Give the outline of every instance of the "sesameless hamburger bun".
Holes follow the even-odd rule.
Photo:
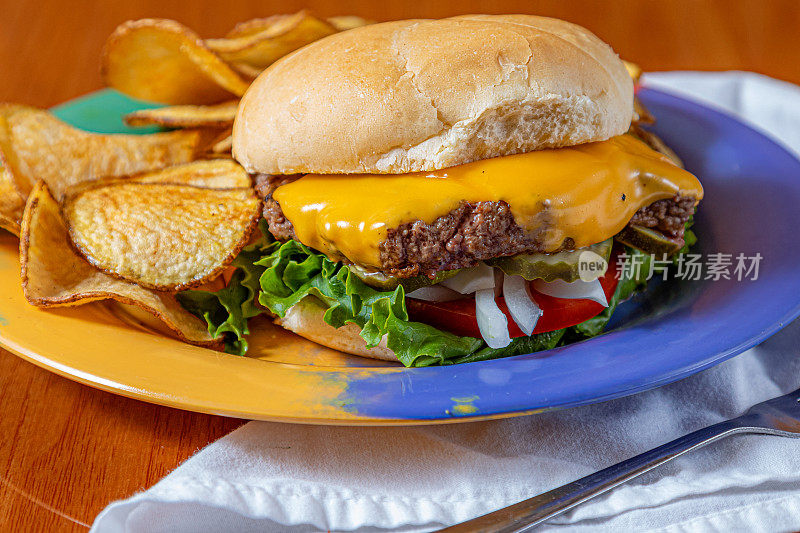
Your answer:
[[[626,68],[610,47],[585,29],[565,21],[526,15],[480,15],[438,20],[408,20],[371,25],[341,33],[310,44],[274,64],[253,83],[241,101],[233,133],[233,155],[249,172],[273,174],[403,173],[439,169],[487,158],[607,139],[627,132],[633,113],[633,84]]]

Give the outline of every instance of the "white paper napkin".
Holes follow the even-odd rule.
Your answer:
[[[759,347],[704,372],[665,387],[610,402],[515,419],[454,425],[408,428],[346,428],[252,422],[205,448],[147,491],[110,505],[95,520],[92,532],[150,532],[374,530],[423,531],[462,521],[566,483],[704,426],[738,415],[753,404],[790,391],[800,386],[800,322],[796,322]],[[546,524],[543,531],[567,527],[575,531],[788,531],[800,529],[800,442],[778,437],[736,436],[683,457]],[[706,100],[754,123],[800,153],[800,88],[749,73],[665,73],[649,75],[646,83]]]

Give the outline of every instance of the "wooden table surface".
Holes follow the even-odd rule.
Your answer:
[[[698,69],[703,70],[748,69],[800,84],[800,3],[793,1],[673,1],[637,0],[613,2],[551,0],[402,2],[365,0],[336,1],[250,0],[128,0],[121,2],[78,0],[0,0],[0,101],[12,101],[47,107],[102,87],[98,69],[99,52],[106,36],[120,23],[128,19],[155,17],[178,19],[205,37],[221,36],[237,22],[277,13],[289,13],[305,7],[320,15],[355,14],[378,20],[418,17],[440,17],[462,13],[534,13],[564,18],[588,27],[614,47],[622,57],[640,64],[646,70]],[[149,486],[203,446],[241,425],[243,421],[174,410],[116,396],[63,379],[0,350],[0,531],[84,530],[107,503]]]

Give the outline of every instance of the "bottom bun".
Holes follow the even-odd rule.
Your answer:
[[[384,337],[379,345],[373,348],[368,348],[365,341],[360,335],[361,330],[357,325],[349,323],[339,329],[328,324],[323,320],[324,308],[316,302],[315,298],[305,298],[288,310],[284,317],[275,319],[275,323],[315,343],[353,355],[389,361],[397,361],[394,352],[386,346],[386,338]]]

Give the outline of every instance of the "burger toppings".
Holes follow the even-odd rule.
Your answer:
[[[489,261],[509,272],[521,269],[553,269],[552,265],[562,262],[569,256],[573,244],[568,240],[565,244],[563,253],[541,254],[541,244],[533,239],[527,238],[521,227],[515,222],[506,203],[481,202],[475,205],[463,203],[454,211],[428,224],[418,220],[388,231],[386,240],[380,244],[382,268],[386,275],[395,278],[423,277],[450,270],[471,267],[479,261]],[[694,211],[695,198],[676,196],[644,207],[635,213],[628,226],[634,225],[644,228],[654,228],[670,242],[670,254],[682,247],[684,227]],[[264,216],[273,235],[281,241],[295,238],[292,226],[283,214],[279,205],[271,196],[266,196]],[[270,176],[257,177],[257,183],[263,184],[256,189],[262,194],[270,189],[265,184],[271,181]],[[610,251],[610,240],[606,240],[602,251],[606,256]],[[537,263],[529,259],[532,254],[548,263]],[[546,273],[536,273],[528,277],[546,277]],[[560,278],[569,274],[558,271]],[[651,251],[659,252],[660,248]]]
[[[537,302],[532,292],[540,295],[547,295],[554,298],[588,300],[596,302],[604,307],[609,305],[603,287],[598,279],[584,281],[579,279],[569,282],[559,279],[548,282],[537,278],[533,283],[521,276],[505,274],[500,270],[481,263],[478,266],[465,270],[437,285],[422,288],[407,294],[408,298],[439,303],[460,300],[467,294],[471,296],[475,306],[475,318],[481,338],[492,348],[502,348],[511,343],[508,315],[525,335],[531,335],[544,312]],[[496,299],[501,294],[508,313],[501,310]],[[601,277],[605,271],[596,273]]]
[[[597,281],[602,289],[607,306],[586,298],[563,298],[551,296],[536,290],[536,282],[528,282],[527,291],[531,299],[541,311],[531,332],[532,337],[560,331],[573,339],[594,336],[602,330],[619,302],[627,298],[636,287],[640,286],[639,280],[629,277],[626,271],[618,278],[617,262],[620,258],[617,253],[608,269]],[[481,333],[476,315],[476,305],[474,299],[463,299],[445,302],[426,302],[407,298],[406,302],[409,316],[413,321],[420,321],[457,335],[481,337]],[[510,306],[514,304],[504,287],[503,295],[496,297],[496,302],[501,311],[506,315],[511,346],[530,336],[512,313]],[[645,260],[644,269],[648,268],[646,260],[650,256],[640,255],[636,260]],[[639,252],[628,251],[633,255]],[[582,282],[574,282],[584,285],[589,285]]]
[[[480,261],[527,252],[549,253],[592,245],[614,236],[636,216],[645,227],[653,225],[679,235],[681,225],[703,192],[696,178],[631,136],[620,136],[604,142],[495,158],[434,172],[399,175],[303,176],[278,186],[261,187],[270,193],[266,208],[270,229],[278,239],[295,238],[330,257],[402,278],[420,275],[432,276],[438,271],[469,267]]]

